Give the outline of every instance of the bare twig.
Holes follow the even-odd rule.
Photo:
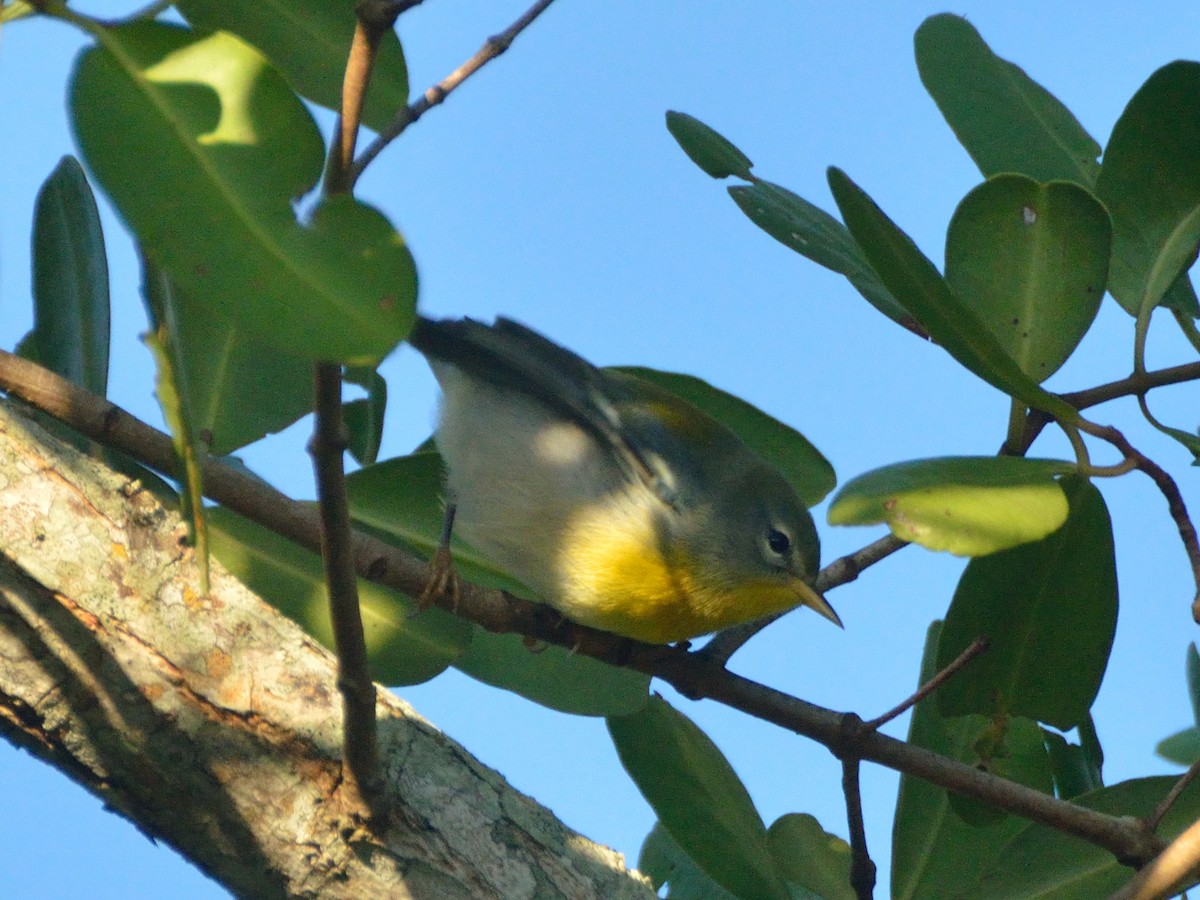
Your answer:
[[[1169,512],[1176,525],[1192,570],[1196,593],[1192,606],[1192,613],[1195,621],[1200,622],[1200,542],[1177,484],[1170,474],[1155,462],[1132,446],[1122,433],[1113,426],[1102,426],[1083,420],[1078,424],[1081,430],[1116,447],[1126,459],[1133,460],[1136,467],[1151,478],[1167,501]]]
[[[815,587],[821,593],[854,580],[865,570],[908,544],[909,543],[892,535],[887,535],[853,553],[839,558],[821,570],[815,581]],[[753,636],[790,611],[785,611],[767,616],[761,619],[731,627],[717,634],[698,652],[709,661],[722,665],[726,664],[735,652],[747,643]]]
[[[1157,830],[1162,819],[1187,787],[1195,778],[1200,771],[1200,760],[1198,758],[1176,782],[1151,815],[1147,819],[1147,825],[1153,830]]]
[[[990,642],[986,636],[980,636],[975,639],[957,658],[936,674],[905,701],[880,716],[865,723],[866,728],[876,730],[899,716],[938,689],[941,685],[989,648]]]
[[[513,632],[558,645],[611,664],[635,669],[663,679],[686,695],[711,699],[839,750],[839,754],[875,762],[1075,836],[1108,850],[1121,860],[1137,864],[1150,860],[1165,845],[1142,822],[1086,809],[865,728],[848,738],[844,726],[846,715],[814,705],[743,678],[678,647],[648,645],[570,623],[552,609],[462,581],[454,612],[494,632]],[[93,440],[121,451],[170,476],[179,474],[170,438],[107,402],[30,362],[0,350],[0,389],[59,419]],[[309,507],[293,501],[251,476],[211,459],[202,464],[208,497],[311,550],[320,549],[320,525]],[[371,536],[355,532],[351,541],[358,575],[416,597],[428,582],[430,571],[426,563]]]
[[[849,757],[843,760],[843,792],[846,799],[848,827],[852,854],[851,861],[850,881],[858,900],[871,900],[876,880],[876,866],[870,857],[866,841],[866,836],[862,808],[860,781],[860,760],[855,757]]]
[[[338,687],[343,699],[343,744],[346,768],[376,826],[386,823],[385,785],[379,772],[375,714],[376,690],[371,679],[359,602],[344,472],[344,453],[347,441],[341,410],[341,382],[339,365],[321,362],[315,367],[316,423],[311,449],[314,464],[321,521],[321,543],[338,666]]]
[[[350,182],[355,182],[365,169],[383,149],[430,109],[440,104],[463,82],[486,64],[506,51],[516,37],[550,6],[553,0],[538,0],[526,12],[504,31],[488,38],[480,49],[469,59],[442,81],[426,90],[422,97],[400,111],[352,165],[349,172]]]

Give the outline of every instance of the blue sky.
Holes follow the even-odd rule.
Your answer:
[[[600,364],[635,363],[696,374],[747,399],[804,432],[832,461],[842,481],[881,464],[923,456],[995,452],[1003,437],[1009,404],[998,393],[875,312],[844,280],[796,256],[753,227],[716,184],[687,161],[664,129],[664,110],[682,109],[718,128],[752,158],[756,172],[831,210],[824,169],[841,166],[939,263],[947,221],[959,199],[981,179],[920,84],[912,54],[912,34],[926,16],[944,10],[966,15],[998,54],[1018,63],[1065,102],[1102,145],[1131,93],[1162,63],[1199,54],[1200,10],[1195,4],[961,3],[952,8],[924,2],[850,4],[559,0],[508,52],[416,125],[373,166],[358,188],[406,233],[421,275],[421,308],[431,314],[516,317]],[[1191,722],[1182,678],[1185,647],[1195,637],[1187,564],[1161,499],[1146,478],[1135,475],[1101,483],[1116,529],[1122,606],[1113,658],[1095,711],[1109,782],[1172,770],[1152,755],[1156,740]],[[822,705],[872,716],[901,699],[915,683],[925,630],[946,608],[963,561],[910,548],[830,596],[847,626],[843,633],[807,612],[787,617],[734,657],[735,670]],[[635,858],[653,815],[622,772],[599,720],[565,717],[451,674],[402,693],[420,712],[574,828]],[[5,745],[0,747],[0,879],[13,897],[220,898],[224,891],[58,775]],[[81,38],[63,25],[23,21],[0,34],[0,344],[9,350],[30,325],[28,229],[36,187],[71,146],[62,91]],[[813,812],[830,831],[845,834],[839,765],[823,748],[712,704],[676,700],[727,752],[768,822],[788,811]],[[429,0],[400,23],[415,89],[439,80],[526,8],[525,0]],[[112,400],[155,422],[149,355],[137,338],[144,325],[129,240],[106,212],[114,295]],[[402,348],[382,367],[392,394],[383,455],[406,453],[429,433],[435,399],[432,379],[415,353]],[[1108,299],[1078,355],[1048,383],[1051,389],[1076,390],[1129,373],[1133,322]],[[312,496],[306,422],[245,452],[246,461],[295,496]],[[1097,411],[1179,476],[1187,501],[1200,510],[1200,495],[1183,451],[1141,426],[1131,403]],[[886,882],[895,775],[869,766],[863,777],[869,844]],[[880,530],[825,527],[817,510],[827,562],[879,536]],[[1195,429],[1195,390],[1166,391],[1155,405],[1164,420]],[[1151,367],[1189,361],[1189,350],[1159,321],[1149,340]],[[1037,455],[1065,455],[1064,443],[1049,435],[1034,448]],[[138,5],[110,2],[80,7],[114,16]],[[906,719],[888,729],[903,737]]]

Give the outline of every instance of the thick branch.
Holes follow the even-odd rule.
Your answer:
[[[387,830],[375,835],[356,828],[356,807],[341,776],[340,719],[333,657],[279,613],[253,596],[214,562],[211,595],[200,594],[194,561],[178,516],[164,510],[150,491],[51,439],[0,403],[0,643],[0,733],[87,788],[149,835],[168,842],[237,896],[351,898],[653,897],[652,892],[622,868],[619,855],[577,836],[389,694],[379,693],[380,745],[392,814]]]

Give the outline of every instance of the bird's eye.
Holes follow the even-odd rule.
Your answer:
[[[788,535],[782,531],[775,528],[768,530],[767,539],[767,544],[771,551],[781,556],[785,555],[791,547],[791,541]]]

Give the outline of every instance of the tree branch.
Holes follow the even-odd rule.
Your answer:
[[[398,113],[355,162],[350,169],[350,183],[355,182],[365,169],[383,149],[430,109],[440,104],[463,82],[490,61],[504,53],[519,34],[536,20],[551,4],[554,0],[538,0],[526,12],[504,31],[487,39],[481,48],[470,58],[442,81],[426,90],[422,97]]]
[[[679,647],[649,645],[570,623],[555,610],[463,581],[452,611],[498,634],[512,632],[565,647],[614,665],[629,667],[659,677],[690,698],[709,698],[824,744],[985,802],[1096,844],[1126,862],[1146,862],[1160,850],[1163,842],[1141,823],[1083,808],[867,729],[847,741],[843,714],[813,705],[743,678]],[[127,453],[161,471],[174,474],[176,463],[169,437],[124,412],[34,364],[0,350],[0,389],[62,420],[94,440]],[[310,510],[252,477],[211,460],[204,464],[204,481],[209,497],[311,550],[319,548],[320,528]],[[366,534],[353,534],[355,566],[360,575],[413,596],[419,595],[430,576],[427,564]]]

